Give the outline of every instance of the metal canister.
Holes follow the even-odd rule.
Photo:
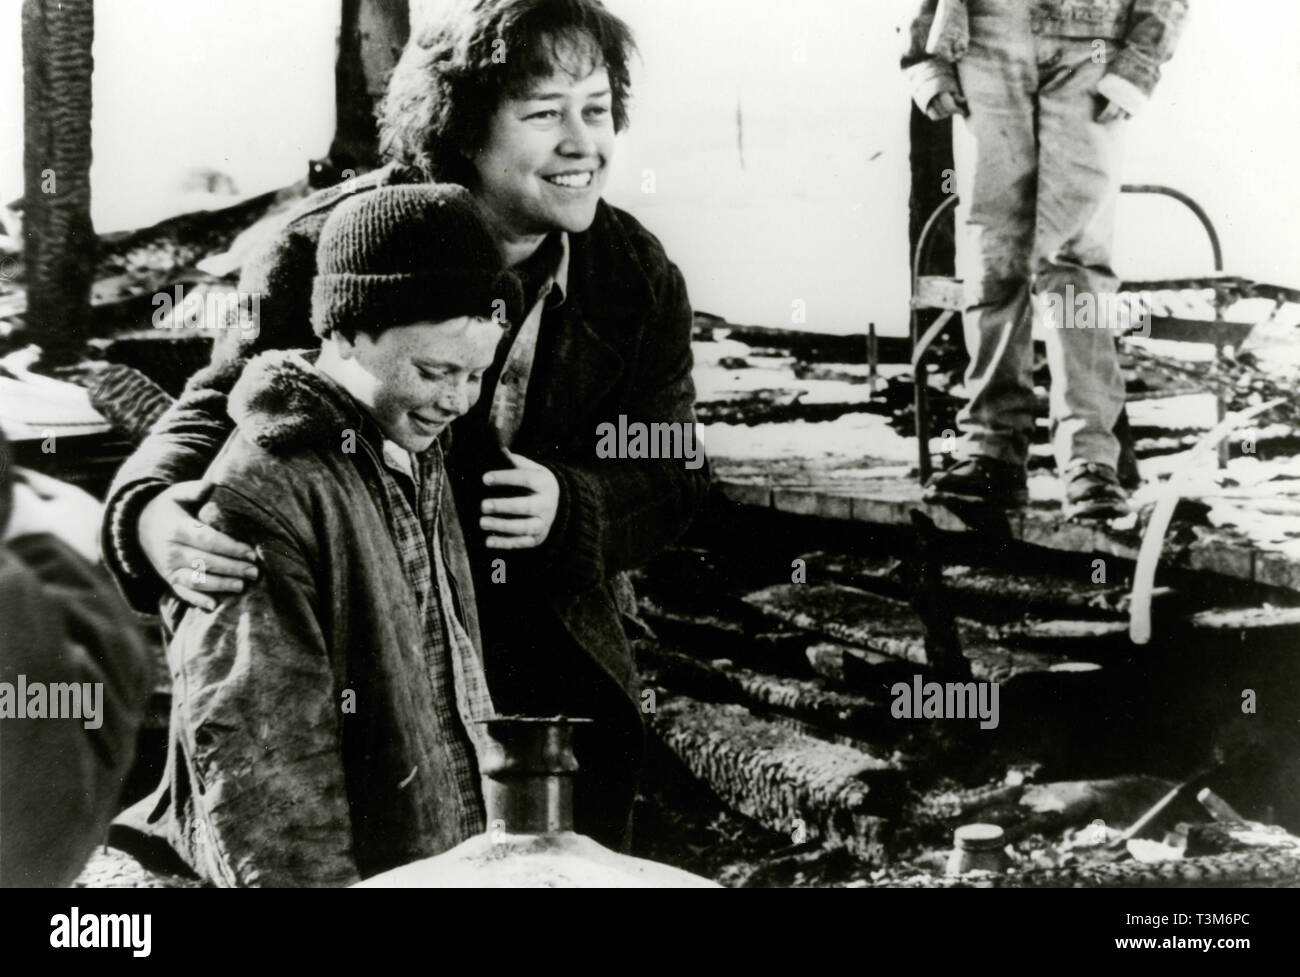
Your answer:
[[[956,876],[975,871],[984,871],[1000,874],[1006,872],[1007,862],[1004,850],[1005,840],[1003,829],[995,824],[974,823],[961,826],[954,833],[954,846],[946,866],[946,876]]]
[[[573,751],[573,735],[575,727],[591,723],[588,719],[568,718],[503,717],[484,721],[494,744],[480,768],[489,831],[501,831],[508,834],[546,834],[573,830],[573,779],[578,767]]]

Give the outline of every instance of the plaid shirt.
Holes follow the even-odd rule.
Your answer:
[[[521,323],[511,324],[512,330],[504,340],[509,346],[492,398],[489,421],[503,446],[510,448],[522,423],[528,388],[541,332],[544,313],[563,304],[568,285],[570,250],[568,234],[550,236],[532,257],[517,270],[524,283],[528,300],[533,302]]]
[[[444,767],[453,789],[448,792],[447,822],[456,825],[462,841],[485,831],[485,820],[476,753],[482,755],[489,743],[485,728],[477,722],[495,715],[482,665],[454,607],[452,586],[446,573],[438,530],[444,481],[442,449],[438,443],[417,457],[379,435],[367,424],[361,438],[373,452],[375,444],[383,443],[382,452],[375,452],[384,507],[406,578],[415,591],[422,619],[426,661],[436,704],[434,721],[443,733]],[[456,518],[454,507],[448,509],[450,518]]]

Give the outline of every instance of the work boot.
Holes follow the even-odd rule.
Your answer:
[[[1127,492],[1121,487],[1116,471],[1109,466],[1091,463],[1085,463],[1073,468],[1067,473],[1065,490],[1066,496],[1063,511],[1065,518],[1072,521],[1102,521],[1121,517],[1130,513]]]
[[[1010,509],[1026,505],[1028,500],[1026,471],[1024,467],[982,456],[972,456],[935,475],[928,481],[923,494],[924,500],[940,502],[949,501],[990,505]]]

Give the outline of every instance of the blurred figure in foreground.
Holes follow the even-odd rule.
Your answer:
[[[0,432],[0,885],[7,887],[67,886],[75,879],[116,812],[122,787],[134,759],[136,738],[149,690],[149,657],[132,618],[107,575],[92,564],[99,505],[79,490],[34,472],[13,468],[4,437]],[[75,533],[78,524],[90,532]]]

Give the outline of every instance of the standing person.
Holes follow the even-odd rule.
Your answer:
[[[1187,11],[1187,0],[923,0],[903,62],[918,106],[934,120],[963,115],[966,140],[956,140],[960,238],[957,263],[966,287],[964,330],[970,362],[966,377],[967,402],[957,419],[964,433],[963,460],[930,480],[926,496],[1016,506],[1027,502],[1026,463],[1034,426],[1031,325],[1035,304],[1064,310],[1066,319],[1048,322],[1046,341],[1051,380],[1050,417],[1057,468],[1065,490],[1064,515],[1075,520],[1107,519],[1128,512],[1127,496],[1115,474],[1121,448],[1113,430],[1126,399],[1112,325],[1118,279],[1111,266],[1114,213],[1119,190],[1125,121],[1145,106],[1175,46]],[[1091,322],[1072,321],[1077,308],[1092,308]]]
[[[694,426],[690,307],[682,276],[655,237],[630,216],[601,200],[629,99],[630,30],[595,0],[462,0],[442,5],[408,46],[394,72],[381,116],[382,148],[392,162],[381,170],[312,196],[264,251],[244,268],[239,290],[261,296],[258,328],[228,330],[211,366],[191,379],[186,392],[119,473],[109,497],[105,526],[105,556],[135,607],[149,610],[168,588],[200,606],[242,589],[256,568],[249,544],[197,523],[186,507],[197,496],[203,471],[230,429],[225,397],[246,356],[262,350],[309,345],[312,263],[320,228],[339,201],[386,185],[443,180],[466,185],[480,205],[503,257],[524,282],[527,313],[499,345],[477,406],[455,424],[448,464],[474,570],[489,683],[500,713],[564,714],[595,718],[578,743],[577,827],[611,848],[624,845],[643,747],[640,689],[620,612],[634,612],[619,573],[643,563],[684,531],[708,489],[708,468],[674,459],[599,458],[596,428],[620,419]],[[189,582],[195,558],[207,561],[203,584]]]

